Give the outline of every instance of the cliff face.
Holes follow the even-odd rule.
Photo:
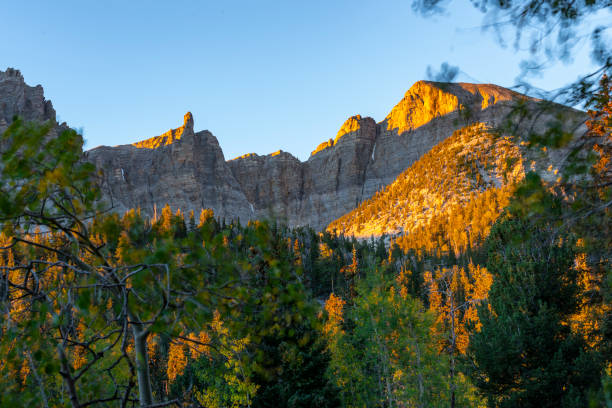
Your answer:
[[[310,225],[320,230],[331,220],[351,210],[362,198],[362,189],[366,169],[370,159],[376,135],[376,124],[373,119],[356,116],[347,120],[343,128],[346,132],[341,131],[331,145],[316,152],[305,162],[301,162],[290,154],[282,152],[265,156],[251,155],[234,159],[228,162],[234,176],[238,181],[250,203],[255,207],[255,216],[259,218],[268,217],[280,219],[291,225]]]
[[[183,126],[168,132],[162,136],[132,145],[124,145],[112,147],[103,146],[85,152],[84,157],[103,171],[102,187],[108,200],[116,211],[123,212],[132,208],[139,208],[152,216],[156,208],[160,210],[164,205],[169,204],[175,209],[181,209],[184,213],[193,210],[197,216],[202,208],[212,208],[217,215],[246,219],[251,216],[251,211],[240,187],[232,175],[216,138],[208,131],[194,132],[192,115],[188,113],[185,117]],[[172,140],[168,135],[174,135]]]
[[[336,137],[320,144],[307,161],[302,162],[290,154],[281,151],[267,155],[248,154],[232,160],[226,161],[216,138],[208,131],[194,132],[194,119],[190,113],[186,114],[182,126],[155,137],[130,145],[96,148],[84,153],[85,159],[94,163],[102,172],[102,187],[108,200],[116,211],[122,212],[131,208],[139,208],[149,214],[169,203],[173,209],[199,212],[201,208],[212,208],[218,217],[238,218],[242,221],[259,218],[275,218],[294,226],[308,225],[321,230],[332,221],[347,213],[395,180],[397,176],[456,130],[476,122],[493,127],[504,119],[514,100],[525,97],[496,85],[451,84],[420,81],[413,85],[385,119],[377,123],[370,117],[353,116],[342,125]],[[55,120],[55,113],[50,102],[44,100],[42,87],[28,87],[17,70],[0,71],[0,130],[6,128],[14,114],[29,120]]]
[[[0,70],[0,133],[4,132],[8,126],[12,123],[14,116],[19,116],[27,121],[31,121],[44,122],[48,120],[55,122],[56,118],[56,114],[50,101],[45,100],[43,88],[39,85],[32,87],[26,84],[20,71],[10,68],[4,72]]]

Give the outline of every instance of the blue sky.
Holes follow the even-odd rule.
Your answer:
[[[357,113],[381,121],[414,82],[424,78],[428,64],[437,69],[443,61],[462,68],[458,80],[512,86],[519,71],[519,61],[527,54],[499,46],[492,33],[481,32],[482,16],[466,1],[452,3],[446,16],[425,19],[412,12],[409,1],[214,1],[12,1],[0,0],[0,69],[19,68],[30,85],[43,84],[47,98],[52,100],[60,120],[83,130],[88,148],[136,142],[181,125],[184,112],[193,112],[196,130],[208,129],[218,138],[227,159],[249,152],[264,154],[283,149],[304,160],[320,142],[333,137],[346,118]],[[533,83],[548,90],[563,86],[591,68],[586,45],[569,65],[556,64]]]

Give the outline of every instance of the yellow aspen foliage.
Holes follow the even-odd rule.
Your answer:
[[[601,89],[598,96],[599,100],[595,108],[588,111],[590,119],[586,123],[589,130],[589,136],[598,139],[599,143],[595,143],[593,149],[599,158],[593,167],[595,175],[603,185],[610,182],[612,177],[612,102],[610,80],[604,73],[600,82]]]
[[[169,344],[168,356],[167,375],[170,382],[174,381],[178,375],[182,374],[184,370],[187,365],[187,354],[184,347],[183,343],[175,342],[174,341]]]
[[[24,299],[24,291],[20,289],[12,289],[10,293],[10,297],[12,300],[9,304],[10,309],[9,312],[9,318],[15,321],[19,321],[25,312],[26,308],[25,300],[19,300]],[[11,282],[18,282],[25,285],[24,278],[24,274],[22,270],[8,270],[8,280]],[[5,262],[5,266],[11,268],[15,266],[14,256],[12,250],[8,250],[7,260]]]
[[[189,334],[188,338],[193,341],[190,345],[190,355],[192,359],[198,359],[203,353],[210,357],[210,347],[205,345],[210,343],[210,338],[209,334],[205,331],[201,331],[197,336],[193,333]]]
[[[170,206],[167,204],[163,207],[160,221],[161,223],[161,227],[162,231],[170,231],[171,229],[172,214]]]
[[[84,348],[80,347],[75,347],[72,358],[72,366],[75,371],[78,370],[82,367],[87,363],[87,358],[86,354],[87,352]],[[76,339],[80,341],[84,340],[85,333],[87,329],[81,322],[77,327]]]
[[[396,283],[398,284],[399,290],[400,299],[404,300],[408,297],[409,293],[407,286],[406,286],[410,276],[412,275],[412,271],[406,269],[402,267],[396,279]]]
[[[27,358],[24,358],[19,372],[19,379],[21,380],[21,384],[25,386],[26,381],[30,373],[30,367]]]
[[[446,350],[452,353],[464,354],[469,344],[469,335],[466,325],[471,325],[478,331],[480,327],[476,308],[479,303],[487,298],[493,279],[491,274],[483,267],[469,263],[468,271],[455,265],[451,268],[441,268],[432,273],[428,271],[424,274],[425,285],[428,290],[429,307],[436,315],[437,330],[442,330],[438,333],[443,340],[440,346],[441,351]]]
[[[328,315],[328,319],[325,324],[323,328],[324,333],[328,336],[335,336],[339,332],[341,323],[343,322],[343,310],[345,303],[343,299],[337,296],[332,292],[329,297],[325,303],[325,310]]]
[[[333,252],[331,249],[326,243],[322,242],[319,243],[319,248],[320,256],[323,258],[331,258],[332,254],[333,256]]]
[[[296,239],[294,240],[293,247],[293,251],[294,255],[296,258],[296,264],[298,265],[302,265],[302,261],[300,244],[296,237]]]
[[[353,245],[352,254],[352,260],[350,265],[347,265],[341,268],[340,272],[345,274],[349,277],[355,277],[358,273],[358,260],[356,248]]]
[[[148,341],[147,344],[147,352],[148,358],[151,363],[155,363],[156,352],[157,350],[157,345],[158,337],[156,336],[150,336]]]
[[[358,261],[357,252],[355,246],[353,246],[352,253],[352,262],[349,270],[350,274],[354,276],[358,274]]]
[[[199,218],[199,222],[198,227],[202,227],[208,220],[214,217],[214,213],[212,209],[202,209]]]
[[[588,264],[586,253],[580,253],[576,255],[574,266],[578,272],[578,283],[583,291],[586,295],[581,298],[579,308],[577,312],[569,318],[568,323],[574,333],[580,334],[585,340],[589,346],[593,347],[603,340],[600,324],[604,317],[610,313],[612,307],[604,302],[591,302],[593,295],[601,290],[599,279]],[[583,245],[583,241],[579,240],[577,244],[579,246]]]
[[[461,274],[462,285],[464,289],[466,298],[468,303],[464,313],[464,321],[467,323],[472,324],[475,329],[479,331],[481,327],[481,324],[478,318],[476,306],[482,301],[487,299],[489,290],[493,282],[493,276],[488,272],[486,268],[470,263],[468,267],[469,274]]]

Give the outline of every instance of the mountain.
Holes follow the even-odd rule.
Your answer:
[[[528,103],[521,119],[514,120],[514,135],[498,135],[494,130],[497,121],[505,119],[506,114],[486,120],[472,118],[469,124],[451,133],[450,137],[437,144],[396,177],[394,181],[349,212],[330,223],[326,229],[335,233],[364,238],[389,234],[402,249],[453,250],[458,253],[462,249],[487,235],[490,227],[509,202],[515,188],[529,170],[536,171],[544,180],[553,181],[559,178],[569,147],[557,149],[528,149],[525,137],[531,132],[544,130],[553,120],[561,121],[563,129],[572,131],[576,134],[584,132],[585,113],[559,105],[549,104],[545,108],[538,108]],[[509,93],[499,94],[500,88],[486,85],[492,99],[518,97]],[[460,94],[458,87],[471,90],[474,85],[462,84],[449,84],[447,89]],[[455,112],[439,105],[430,112]],[[418,123],[422,116],[413,117],[413,121]],[[393,111],[386,119],[392,119]]]
[[[378,123],[372,118],[356,115],[346,120],[334,138],[320,144],[304,163],[287,152],[279,151],[267,155],[247,154],[226,162],[215,137],[207,131],[194,133],[191,119],[182,127],[133,145],[95,148],[85,156],[105,172],[105,189],[119,211],[136,206],[149,213],[169,203],[173,208],[198,211],[202,207],[212,208],[218,216],[245,220],[257,218],[277,218],[291,225],[308,225],[321,230],[332,221],[348,212],[388,184],[434,146],[468,123],[479,121],[495,125],[502,120],[514,101],[523,96],[506,89],[492,85],[448,84],[420,81],[415,84],[384,120]]]
[[[212,208],[218,217],[237,218],[244,222],[250,219],[267,218],[279,219],[292,226],[305,225],[321,230],[333,221],[348,213],[380,191],[437,145],[452,136],[454,132],[472,124],[494,127],[504,120],[517,101],[523,101],[527,107],[535,106],[537,101],[496,85],[418,81],[408,90],[403,98],[381,122],[357,114],[347,119],[334,138],[321,143],[304,163],[287,152],[280,151],[265,155],[249,154],[227,161],[215,136],[207,130],[195,132],[193,115],[186,113],[182,126],[146,140],[131,145],[103,146],[84,152],[84,158],[95,164],[102,172],[102,187],[109,204],[118,212],[137,207],[150,215],[167,204],[186,212],[192,210],[198,213],[201,208]],[[55,115],[50,103],[44,101],[42,87],[29,88],[17,70],[0,73],[0,108],[6,110],[5,119],[15,113],[37,120],[54,119]],[[396,229],[373,227],[374,221],[360,229],[362,235],[382,232],[405,231],[399,222]],[[345,223],[331,225],[345,233],[356,233],[357,224],[350,226]],[[537,121],[537,126],[545,126],[546,116]]]

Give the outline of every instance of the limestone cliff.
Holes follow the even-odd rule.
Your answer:
[[[197,215],[202,208],[212,208],[217,215],[248,220],[252,213],[240,186],[233,177],[216,138],[208,131],[194,132],[192,115],[186,113],[183,126],[141,143],[111,147],[102,146],[85,152],[84,157],[103,171],[102,187],[109,202],[115,211],[123,212],[131,208],[139,208],[150,215],[167,204],[184,212],[194,211]]]
[[[348,212],[389,184],[403,171],[409,167],[433,147],[451,135],[457,130],[471,123],[481,122],[491,126],[499,124],[516,100],[525,97],[510,90],[495,85],[453,84],[419,81],[410,88],[402,99],[382,122],[377,123],[371,118],[363,118],[359,115],[349,118],[341,127],[336,137],[320,144],[312,153],[309,159],[302,163],[288,153],[281,157],[250,155],[237,158],[228,163],[253,208],[256,217],[269,216],[282,219],[292,225],[308,224],[317,229],[322,229],[330,222]]]
[[[366,169],[371,159],[372,150],[376,137],[376,122],[371,118],[363,118],[356,116],[349,119],[341,131],[331,145],[313,153],[306,162],[301,162],[293,156],[285,152],[275,155],[260,156],[253,154],[237,158],[228,162],[234,176],[241,186],[250,204],[254,209],[254,216],[280,219],[291,225],[310,225],[318,229],[323,228],[331,220],[349,211],[363,200],[362,188]]]

